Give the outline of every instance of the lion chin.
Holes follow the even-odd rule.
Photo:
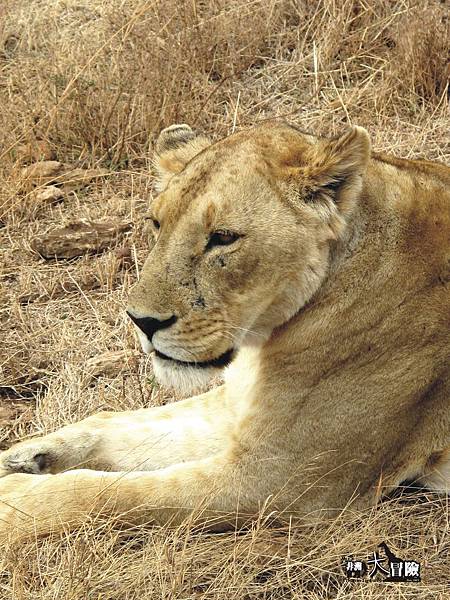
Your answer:
[[[154,352],[152,356],[153,369],[155,377],[159,384],[166,388],[172,389],[184,396],[190,395],[203,390],[217,378],[221,374],[223,367],[198,365],[199,366],[189,363],[183,364],[182,362],[168,359],[167,357],[163,358]]]

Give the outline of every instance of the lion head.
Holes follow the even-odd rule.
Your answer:
[[[290,320],[312,297],[326,278],[331,244],[342,236],[362,189],[362,178],[370,153],[370,141],[365,129],[353,127],[339,137],[328,139],[313,136],[285,123],[274,121],[232,135],[213,144],[203,135],[196,135],[188,125],[174,125],[162,131],[156,145],[155,165],[158,175],[158,194],[151,205],[150,220],[155,241],[142,270],[141,278],[131,292],[128,313],[135,324],[145,353],[153,351],[154,373],[162,384],[189,391],[205,384],[231,361],[242,346],[266,343],[274,329]]]

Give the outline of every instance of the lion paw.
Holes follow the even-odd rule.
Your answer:
[[[49,473],[51,469],[51,465],[55,462],[56,457],[54,452],[44,444],[38,441],[21,443],[0,454],[0,478],[14,473],[37,474],[42,474]]]

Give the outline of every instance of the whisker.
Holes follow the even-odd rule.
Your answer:
[[[265,336],[250,329],[245,328],[237,326],[230,324],[228,324],[228,327],[242,331],[246,332],[252,335],[261,337],[261,338],[265,339]]]

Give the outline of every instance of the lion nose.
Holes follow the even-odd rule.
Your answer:
[[[137,317],[130,312],[131,311],[126,311],[128,315],[133,322],[147,337],[150,343],[154,334],[158,331],[169,327],[176,322],[177,318],[174,314],[170,318],[163,320],[153,317]]]

